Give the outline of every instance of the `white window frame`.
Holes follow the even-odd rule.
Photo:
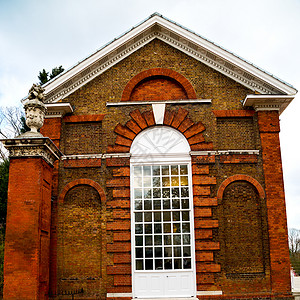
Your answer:
[[[131,195],[131,221],[132,261],[132,273],[133,297],[135,297],[135,292],[134,288],[135,284],[135,274],[140,273],[175,273],[188,271],[193,273],[193,289],[191,297],[196,297],[196,274],[195,251],[194,220],[193,193],[191,160],[190,151],[190,147],[184,135],[177,130],[166,126],[156,126],[147,129],[137,135],[132,144],[131,148],[130,173]],[[190,215],[191,259],[191,269],[184,270],[155,270],[155,266],[152,270],[135,270],[135,226],[134,213],[133,177],[132,175],[134,166],[169,165],[182,165],[188,165],[189,198]]]

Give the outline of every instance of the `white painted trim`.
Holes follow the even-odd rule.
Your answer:
[[[83,155],[65,155],[60,159],[65,160],[83,159],[96,159],[103,158],[103,154],[85,154]]]
[[[197,291],[196,294],[198,296],[210,296],[217,295],[221,295],[224,293],[221,291]]]
[[[206,155],[204,156],[211,155],[221,155],[238,154],[252,154],[259,155],[260,151],[258,150],[218,150],[216,151],[190,151],[190,155],[194,156],[198,155],[196,156]]]
[[[165,110],[165,108],[166,104],[152,104],[152,108],[156,125],[162,125],[164,120]]]
[[[247,95],[243,102],[243,106],[251,106],[257,111],[277,110],[281,114],[294,98],[296,96],[294,95]]]
[[[70,103],[46,103],[45,105],[47,109],[46,115],[45,118],[63,117],[64,115],[68,113],[72,113],[74,111],[73,108]]]
[[[131,157],[131,154],[129,153],[106,153],[105,155],[104,153],[102,157],[105,159],[108,158],[119,158],[117,157],[127,158]]]
[[[120,61],[156,38],[165,42],[214,69],[220,72],[254,91],[256,90],[263,94],[273,94],[277,93],[290,94],[294,94],[298,92],[295,88],[228,51],[179,25],[159,15],[152,15],[151,17],[131,30],[80,62],[69,70],[63,73],[55,79],[44,85],[46,96],[57,89],[48,101],[51,102],[56,102],[66,97],[73,92]],[[73,82],[68,85],[64,86],[71,78]],[[105,61],[100,65],[99,64],[104,57]]]
[[[107,293],[107,298],[111,297],[110,298],[126,297],[132,297],[132,293]]]
[[[178,100],[174,100],[154,101],[132,101],[112,102],[108,102],[107,101],[106,106],[120,106],[139,105],[145,105],[164,104],[179,104],[177,105],[186,104],[209,104],[213,101],[210,99],[182,99]]]

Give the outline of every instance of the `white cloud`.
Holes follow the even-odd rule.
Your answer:
[[[32,0],[22,1],[16,0],[0,1],[0,106],[13,105],[26,95],[32,83],[37,81],[38,72],[44,68],[49,71],[56,66],[63,65],[64,68],[68,68],[87,56],[103,45],[138,23],[154,12],[158,12],[248,60],[300,88],[299,64],[300,42],[299,36],[300,20],[300,2],[296,0],[254,0],[250,1],[232,0],[201,1],[197,0],[156,0],[148,1],[142,0],[112,1],[84,0],[64,0],[40,1]],[[281,138],[289,221],[290,226],[300,228],[299,220],[299,190],[296,190],[300,167],[297,151],[300,145],[298,139],[300,100],[298,95],[281,117]]]

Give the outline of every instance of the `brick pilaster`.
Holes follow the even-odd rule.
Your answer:
[[[271,284],[272,292],[276,294],[279,293],[291,294],[290,277],[290,265],[288,244],[287,237],[287,226],[286,211],[284,191],[282,166],[281,157],[279,135],[280,128],[279,123],[279,116],[277,111],[258,111],[258,120],[262,151],[266,198],[269,236],[270,254]]]
[[[54,160],[60,157],[61,153],[59,151],[50,139],[42,137],[34,138],[26,136],[23,138],[19,138],[2,141],[10,153],[10,161],[7,214],[6,235],[4,262],[4,299],[48,299],[49,289],[50,234],[51,218],[51,200],[53,168]]]

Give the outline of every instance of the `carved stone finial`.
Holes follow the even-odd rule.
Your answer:
[[[28,135],[37,135],[42,136],[38,131],[43,125],[44,121],[44,117],[46,112],[46,107],[44,103],[43,104],[44,98],[44,93],[43,95],[44,90],[41,86],[34,84],[33,85],[29,91],[29,95],[27,99],[24,103],[24,106],[26,118],[26,125],[32,130],[29,132],[25,134]]]

